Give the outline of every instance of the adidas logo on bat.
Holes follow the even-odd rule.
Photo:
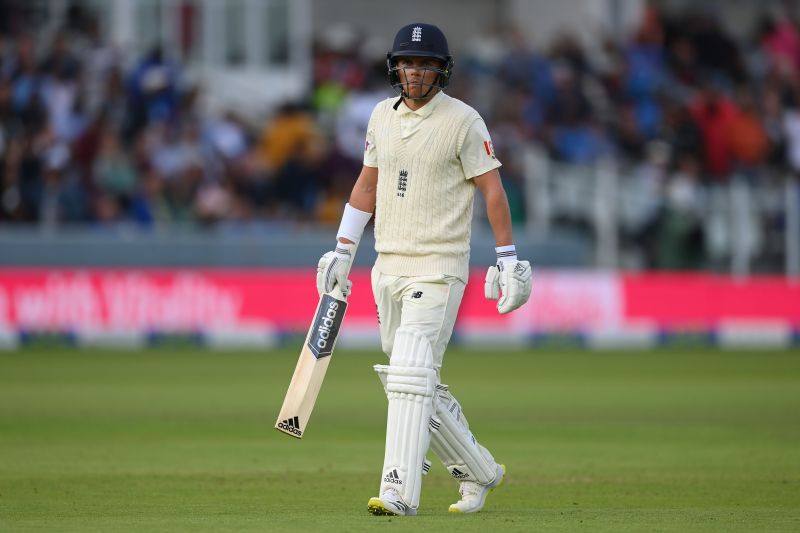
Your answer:
[[[328,303],[327,309],[324,313],[320,315],[320,320],[318,320],[316,342],[317,348],[321,351],[327,347],[329,336],[330,338],[332,329],[336,324],[337,312],[339,305],[337,301],[332,301]]]
[[[402,486],[403,482],[403,481],[399,479],[399,476],[396,469],[394,469],[388,473],[384,478],[384,482],[397,484]]]
[[[278,427],[283,430],[294,434],[298,436],[302,436],[302,431],[300,428],[299,420],[298,416],[294,416],[294,417],[283,421],[278,423]]]
[[[451,474],[454,478],[459,479],[463,479],[469,477],[469,474],[461,472],[461,471],[455,468],[453,468],[451,472]]]
[[[312,332],[308,341],[307,346],[318,360],[319,359],[331,355],[344,315],[346,307],[346,302],[338,300],[327,294],[324,294],[320,303],[312,328]]]

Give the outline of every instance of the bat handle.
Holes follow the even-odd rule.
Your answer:
[[[348,298],[342,293],[341,289],[337,284],[332,290],[328,292],[329,295],[335,298],[346,302]],[[351,250],[351,260],[348,267],[346,274],[346,278],[349,279],[350,271],[351,270],[355,260],[356,254],[359,244],[360,243],[356,242]]]

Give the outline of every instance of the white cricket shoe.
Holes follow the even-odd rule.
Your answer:
[[[371,514],[376,515],[403,516],[409,516],[416,515],[416,509],[411,508],[404,503],[398,491],[390,488],[378,497],[371,498],[368,503],[368,510]]]
[[[449,507],[449,512],[456,513],[474,513],[480,511],[483,507],[485,503],[486,495],[493,489],[502,483],[506,470],[505,465],[498,464],[496,467],[496,476],[494,481],[487,485],[483,485],[472,481],[465,481],[461,482],[459,491],[461,496],[460,500]]]

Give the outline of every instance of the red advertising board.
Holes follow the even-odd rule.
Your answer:
[[[162,331],[196,331],[208,328],[268,326],[280,331],[305,331],[317,302],[313,269],[24,269],[0,269],[0,329],[25,331],[122,330]],[[795,329],[800,328],[800,285],[780,277],[757,277],[740,280],[708,274],[629,274],[571,271],[536,271],[530,303],[518,311],[501,317],[491,301],[483,299],[483,271],[476,270],[465,294],[457,326],[461,330],[526,333],[585,331],[622,328],[644,324],[659,328],[713,328],[725,321],[782,322]],[[366,328],[376,326],[368,269],[353,271],[354,290],[345,324]]]

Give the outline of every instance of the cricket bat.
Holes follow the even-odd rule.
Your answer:
[[[299,439],[303,436],[327,371],[347,306],[347,300],[338,285],[329,292],[321,296],[309,330],[275,425],[277,430]],[[351,254],[355,258],[355,246]]]

